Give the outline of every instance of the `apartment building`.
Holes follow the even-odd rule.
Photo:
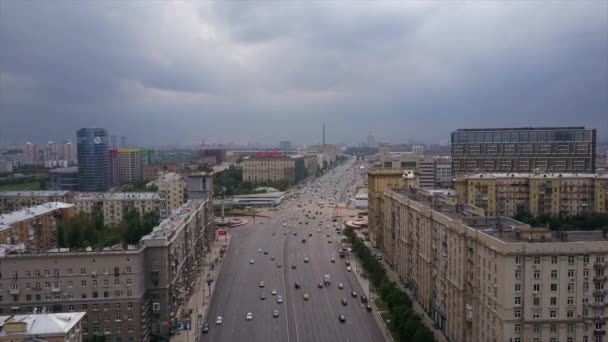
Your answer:
[[[608,211],[608,174],[538,173],[481,173],[456,177],[455,186],[458,196],[459,203],[467,203],[483,208],[490,215],[501,215],[513,217],[519,212],[525,212],[535,215],[573,215],[593,213],[604,213]]]
[[[453,205],[455,199],[444,196],[430,196],[414,191],[384,190],[383,222],[384,238],[382,246],[386,258],[412,292],[414,298],[424,309],[448,338],[453,341],[571,342],[578,341],[602,341],[606,340],[607,280],[608,236],[601,231],[579,231],[557,232],[544,228],[536,228],[505,217],[483,216],[483,210],[469,205]]]
[[[70,313],[49,314],[43,313],[38,314],[16,315],[10,315],[0,316],[0,341],[5,342],[35,341],[42,342],[83,342],[81,319],[85,316],[85,312],[72,312]]]
[[[452,169],[455,175],[480,172],[532,172],[537,169],[543,172],[567,172],[594,173],[596,166],[596,130],[583,127],[542,127],[538,128],[499,128],[477,129],[459,129],[451,134]]]
[[[170,214],[171,210],[180,207],[186,200],[186,180],[179,173],[169,172],[160,175],[154,184],[158,187],[158,193],[161,198],[161,217],[165,217]]]
[[[102,213],[105,225],[113,225],[121,222],[129,210],[136,209],[142,217],[146,213],[154,211],[161,212],[161,198],[158,193],[144,192],[139,192],[135,193],[80,193],[75,196],[74,201],[77,213],[87,214]]]
[[[166,338],[170,335],[169,323],[171,319],[182,319],[190,315],[187,307],[188,292],[200,271],[200,262],[214,237],[213,214],[212,202],[208,196],[202,199],[190,201],[174,211],[137,244],[123,247],[119,245],[101,250],[85,249],[81,250],[57,249],[36,252],[11,245],[0,245],[0,314],[26,314],[38,312],[87,312],[82,321],[82,333],[84,337],[105,336],[106,341],[129,342],[149,341],[154,334]]]
[[[17,244],[22,243],[27,247],[34,250],[43,249],[54,248],[56,244],[56,230],[57,224],[63,220],[67,220],[75,214],[75,209],[73,204],[58,202],[49,202],[43,204],[0,215],[0,242],[8,244]]]
[[[385,189],[396,188],[400,188],[412,186],[417,186],[417,178],[413,171],[403,171],[396,169],[372,168],[367,170],[368,180],[368,212],[369,222],[370,242],[376,246],[383,240],[382,233],[382,209],[383,193]]]
[[[12,212],[23,208],[27,208],[49,202],[56,202],[73,203],[74,192],[68,191],[0,191],[0,213]]]
[[[243,181],[256,183],[257,182],[272,181],[276,182],[283,181],[293,185],[296,181],[296,163],[297,159],[286,156],[273,156],[271,157],[253,157],[243,161]]]

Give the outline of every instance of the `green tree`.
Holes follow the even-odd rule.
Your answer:
[[[47,184],[48,183],[44,180],[40,180],[39,183],[39,189],[42,190],[46,190],[48,189]]]

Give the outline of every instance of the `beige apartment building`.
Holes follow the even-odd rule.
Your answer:
[[[455,186],[458,196],[459,203],[471,204],[485,209],[488,215],[497,215],[514,216],[519,211],[527,212],[533,215],[540,215],[544,214],[553,215],[571,215],[608,212],[608,175],[591,174],[555,173],[551,174],[535,173],[481,173],[456,177]]]
[[[12,212],[23,208],[27,208],[49,202],[54,202],[73,203],[74,192],[68,191],[0,191],[0,214],[3,213]]]
[[[75,213],[75,206],[71,204],[59,202],[49,202],[9,213],[0,215],[0,243],[13,244],[23,243],[26,247],[34,250],[54,248],[56,245],[57,226],[61,221],[70,219]]]
[[[161,201],[159,194],[147,192],[139,193],[78,193],[74,199],[77,213],[89,214],[98,213],[102,213],[105,225],[113,225],[118,224],[122,221],[129,210],[136,209],[142,217],[146,213],[156,211],[160,213]]]
[[[402,188],[405,186],[416,186],[416,177],[412,171],[404,171],[396,169],[372,168],[367,171],[368,177],[368,214],[369,224],[370,242],[375,246],[379,245],[383,239],[382,234],[382,209],[383,193],[385,189],[396,188]]]
[[[480,341],[545,342],[606,341],[606,312],[608,304],[607,266],[608,262],[608,236],[601,231],[579,231],[555,232],[545,228],[536,228],[506,217],[482,216],[483,210],[470,205],[454,205],[455,198],[406,190],[385,190],[383,210],[383,242],[381,247],[385,252],[385,258],[392,266],[420,304],[450,341],[476,342]]]
[[[296,159],[289,157],[278,157],[254,157],[247,159],[242,162],[243,168],[243,181],[256,183],[257,182],[272,181],[276,182],[281,181],[285,181],[289,184],[294,184],[296,180],[296,174],[295,170],[296,166]]]
[[[186,180],[179,173],[170,172],[161,174],[155,182],[158,188],[158,192],[161,198],[161,217],[165,217],[169,215],[173,209],[178,208],[186,201]]]
[[[82,333],[84,338],[95,336],[106,336],[106,341],[127,342],[149,341],[153,335],[166,337],[170,335],[169,321],[174,318],[183,319],[188,317],[187,303],[189,291],[200,271],[200,262],[214,237],[212,200],[208,197],[203,199],[190,201],[174,211],[172,215],[164,220],[148,235],[143,237],[137,245],[116,246],[102,250],[85,249],[81,250],[57,249],[35,252],[16,245],[0,245],[0,314],[6,315],[15,314],[70,312],[87,312],[82,321]]]

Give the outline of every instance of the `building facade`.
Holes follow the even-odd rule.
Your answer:
[[[284,181],[290,184],[294,184],[296,180],[296,159],[290,157],[280,156],[274,157],[253,157],[243,161],[243,181],[255,183],[269,181],[277,182]]]
[[[37,312],[53,313],[58,312],[87,312],[82,321],[82,333],[84,338],[95,336],[105,336],[106,341],[127,342],[150,341],[153,335],[167,338],[171,335],[170,320],[189,318],[190,313],[187,304],[189,292],[201,269],[201,262],[215,235],[211,197],[192,201],[173,211],[172,215],[163,221],[148,235],[143,237],[137,245],[96,250],[89,248],[82,250],[58,249],[35,253],[31,251],[16,253],[11,246],[0,245],[0,314],[25,314]]]
[[[142,151],[139,149],[119,149],[117,152],[117,160],[119,184],[130,184],[143,182],[143,166]]]
[[[532,172],[538,169],[542,172],[565,172],[594,173],[596,166],[595,162],[596,154],[596,130],[582,127],[549,127],[547,128],[502,128],[480,129],[459,129],[451,134],[451,140],[452,168],[454,175],[483,172]]]
[[[604,341],[606,337],[606,261],[608,250],[607,235],[601,231],[570,231],[566,233],[553,232],[545,228],[535,228],[505,217],[481,217],[473,206],[457,206],[409,193],[386,190],[383,195],[385,202],[383,215],[384,245],[386,258],[392,260],[393,267],[410,290],[413,297],[435,322],[436,326],[452,341],[572,342],[577,341]]]
[[[561,215],[569,216],[593,213],[606,213],[608,209],[608,175],[561,173],[481,173],[456,177],[455,185],[459,203],[464,204],[471,204],[484,209],[490,215],[502,215],[512,217],[519,213],[528,213],[535,216],[542,215],[556,216]]]
[[[51,190],[58,191],[65,190],[74,191],[78,191],[79,187],[79,173],[77,165],[72,167],[51,169],[49,172],[51,181]]]
[[[110,186],[110,180],[109,173],[110,169],[108,152],[109,148],[108,133],[107,129],[97,128],[82,128],[77,131],[77,150],[79,170],[79,187],[80,191],[89,192],[103,192],[108,190]]]
[[[139,192],[135,193],[79,193],[73,198],[77,213],[90,215],[95,214],[103,214],[103,221],[105,225],[114,225],[118,224],[122,221],[129,210],[135,210],[142,216],[147,213],[155,211],[161,214],[161,198],[158,193],[144,192]]]
[[[170,214],[171,210],[180,207],[186,200],[186,179],[179,174],[173,172],[169,172],[160,175],[154,184],[158,186],[158,193],[161,198],[161,211],[160,213],[161,217],[165,217]]]
[[[57,226],[61,221],[68,220],[75,214],[75,209],[73,204],[58,202],[49,202],[43,204],[0,215],[0,242],[7,244],[17,244],[22,243],[28,248],[35,250],[54,248],[56,244]]]
[[[73,203],[74,192],[68,191],[0,191],[0,214],[10,212],[16,211],[21,209],[43,204],[49,202],[56,202]]]

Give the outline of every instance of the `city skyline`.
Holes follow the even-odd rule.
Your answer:
[[[258,3],[246,4],[218,3],[79,3],[69,2],[37,3],[3,2],[0,47],[5,53],[0,56],[0,141],[9,143],[61,141],[81,127],[101,127],[129,137],[131,143],[143,146],[172,144],[193,145],[203,137],[242,137],[243,142],[256,141],[264,145],[278,145],[279,140],[290,139],[295,145],[320,141],[322,121],[327,125],[327,143],[364,141],[369,129],[375,133],[377,141],[438,143],[459,127],[494,127],[583,126],[597,128],[599,143],[608,140],[608,97],[607,66],[604,58],[608,45],[604,29],[608,14],[606,2],[579,2],[409,3],[303,4]],[[37,21],[36,26],[22,24]]]

